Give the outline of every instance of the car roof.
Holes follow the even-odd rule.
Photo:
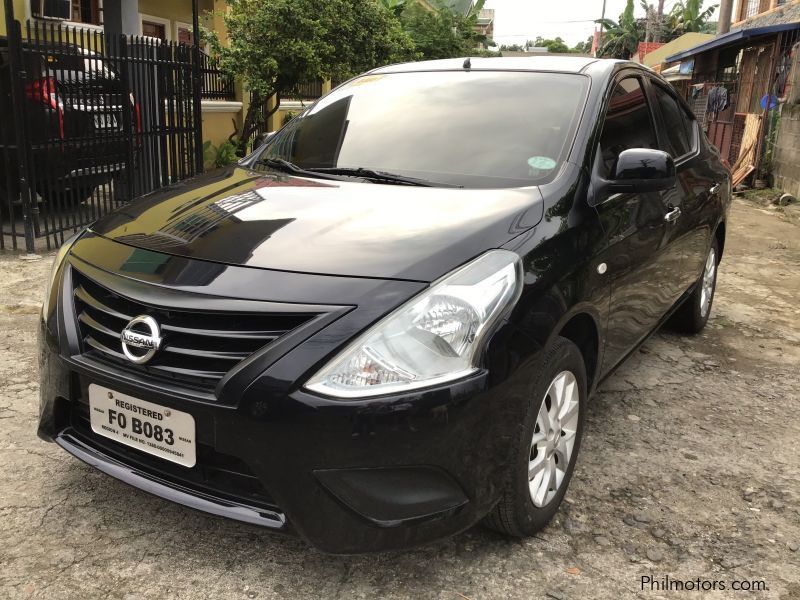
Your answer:
[[[509,57],[469,57],[471,70],[513,70],[555,72],[570,72],[579,73],[583,71],[590,65],[601,60],[585,56],[561,56],[545,55],[543,56]],[[373,70],[371,74],[383,74],[388,73],[457,70],[463,69],[467,57],[395,64]]]

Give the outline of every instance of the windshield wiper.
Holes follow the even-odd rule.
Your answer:
[[[333,173],[329,174],[305,169],[287,160],[278,158],[261,158],[254,164],[262,165],[287,173],[304,176],[333,180],[341,180],[341,178],[337,177]]]
[[[371,181],[381,183],[394,183],[406,185],[425,187],[445,187],[460,188],[461,186],[446,184],[397,174],[360,167],[325,167],[323,168],[310,168],[309,171],[320,173],[338,175],[358,177]]]

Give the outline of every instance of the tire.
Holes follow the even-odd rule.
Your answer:
[[[515,537],[528,537],[542,529],[558,511],[571,479],[581,442],[587,398],[587,379],[583,358],[577,346],[569,340],[559,337],[543,354],[544,358],[532,376],[529,386],[530,400],[513,448],[501,499],[484,521],[485,525],[501,533]],[[559,380],[564,383],[563,389],[569,391],[571,385],[574,393],[561,394],[567,399],[558,412],[562,417],[570,412],[569,418],[562,419],[557,433],[542,432],[541,423],[557,401]],[[556,483],[543,486],[550,471],[549,465],[555,465]],[[571,438],[573,446],[564,461],[564,451]],[[567,468],[559,473],[558,461],[560,456],[562,466],[566,462]],[[529,479],[529,467],[536,471],[533,480]],[[564,441],[555,445],[555,439]],[[577,406],[577,415],[573,414]]]
[[[670,328],[681,333],[696,334],[703,330],[709,318],[714,298],[719,260],[718,242],[715,238],[709,250],[703,272],[698,280],[692,293],[675,312],[668,322]]]

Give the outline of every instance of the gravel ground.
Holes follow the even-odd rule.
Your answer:
[[[734,204],[715,306],[706,333],[691,339],[660,332],[602,386],[590,406],[587,431],[573,482],[559,516],[536,538],[510,541],[481,528],[411,551],[353,557],[325,556],[299,541],[202,514],[157,499],[100,474],[35,436],[37,400],[35,333],[39,300],[49,268],[49,258],[29,263],[13,255],[0,255],[0,598],[372,598],[376,597],[465,599],[494,598],[615,599],[626,598],[800,598],[800,458],[797,447],[800,436],[800,225],[778,212],[739,200]],[[722,581],[726,590],[686,593],[641,589],[641,578]],[[766,592],[732,592],[733,581],[767,586]]]

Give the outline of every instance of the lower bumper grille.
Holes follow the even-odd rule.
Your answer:
[[[88,446],[143,473],[167,482],[174,486],[192,490],[198,493],[279,513],[277,505],[256,476],[244,462],[235,457],[217,452],[213,447],[203,444],[197,445],[197,464],[191,468],[182,467],[98,435],[91,428],[88,405],[81,402],[71,402],[69,422],[71,435]]]

